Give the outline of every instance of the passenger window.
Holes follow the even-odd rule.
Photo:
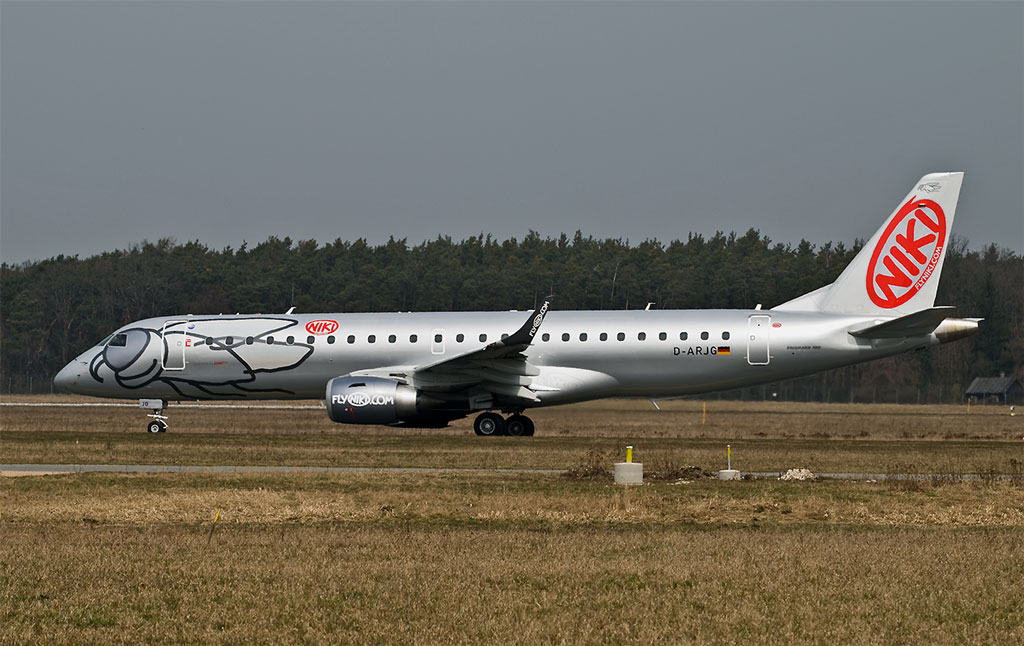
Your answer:
[[[730,338],[730,333],[727,331],[723,331],[722,334],[722,339],[725,340],[729,340]]]
[[[354,344],[357,338],[353,335],[349,335],[347,338],[347,342],[350,344]]]
[[[579,336],[580,341],[584,342],[587,341],[588,337],[588,334],[586,333],[581,333]]]
[[[563,333],[561,337],[563,342],[566,342],[570,340],[570,335],[567,333]]]
[[[479,337],[479,341],[482,342],[486,342],[487,340],[487,335],[485,334],[480,334]]]
[[[225,338],[225,343],[228,347],[229,346],[233,345],[233,337],[229,336]]]
[[[503,333],[500,338],[503,340],[507,338],[508,338],[509,335],[507,333]]]
[[[625,333],[621,332],[617,334],[617,340],[620,341],[624,341],[625,339]]]
[[[269,336],[266,338],[266,342],[269,346],[270,345],[274,344],[274,338],[273,336]],[[208,341],[209,343],[209,338]]]
[[[542,341],[546,342],[550,340],[550,334],[546,333],[543,333],[542,336]]]
[[[642,341],[646,340],[646,333],[644,332],[639,332],[638,335],[638,340]]]
[[[665,332],[661,332],[660,334],[659,332],[659,340],[664,341],[667,339],[667,335]]]
[[[311,335],[307,337],[307,343],[311,345],[313,345],[315,342],[315,337]]]
[[[367,339],[368,343],[372,344],[375,343],[376,339],[376,336],[374,335],[369,335]]]
[[[456,338],[456,342],[461,343],[463,342],[465,338],[464,334],[459,333],[461,334],[457,334]]]
[[[434,342],[437,343],[441,343],[444,337],[440,334],[435,334],[434,338]]]
[[[607,341],[608,337],[607,333],[602,332],[599,337],[600,341]]]
[[[412,334],[409,338],[410,343],[415,343],[418,341],[418,337],[416,334]]]
[[[686,332],[680,332],[679,338],[684,341],[688,339],[688,333]]]
[[[702,331],[700,336],[702,340],[708,340],[709,336],[709,333],[705,331],[703,333]]]
[[[389,343],[395,343],[397,340],[397,336],[392,334],[393,335],[389,335],[388,340]]]
[[[254,337],[249,336],[249,337],[246,338],[245,343],[247,345],[253,345],[254,341]]]
[[[294,336],[289,336],[286,338],[286,342],[288,345],[292,345],[294,342]]]
[[[330,344],[334,344],[335,342],[335,337],[332,335],[327,337],[327,343]]]

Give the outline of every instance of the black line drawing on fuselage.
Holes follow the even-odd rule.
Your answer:
[[[275,335],[298,327],[297,319],[254,318],[250,319],[203,317],[168,323],[162,330],[148,327],[129,328],[119,332],[119,338],[94,357],[89,367],[89,374],[100,384],[109,378],[125,389],[138,390],[157,383],[163,383],[184,399],[245,398],[250,393],[269,393],[292,394],[290,390],[281,387],[259,388],[259,375],[290,370],[303,364],[315,351],[311,344],[293,341],[274,354],[257,352],[256,348],[273,340]],[[172,349],[180,338],[184,340],[182,353],[188,352],[190,369],[187,377],[169,366]]]

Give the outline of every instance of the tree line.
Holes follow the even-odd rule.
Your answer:
[[[622,239],[598,239],[581,234],[544,237],[533,231],[521,239],[498,240],[488,235],[456,240],[446,236],[414,245],[394,237],[380,245],[338,239],[326,244],[272,237],[256,245],[212,249],[198,241],[179,244],[167,238],[85,258],[63,256],[16,265],[0,264],[0,388],[8,392],[50,392],[54,373],[119,326],[145,317],[184,314],[283,312],[292,307],[301,312],[528,310],[553,293],[556,309],[664,309],[772,307],[833,281],[864,244],[775,243],[753,228],[744,234],[695,235],[665,243],[650,239],[634,244]],[[985,318],[980,331],[969,339],[882,361],[854,366],[728,396],[829,401],[958,401],[973,376],[1021,375],[1024,367],[1024,257],[993,244],[976,251],[955,235],[950,241],[936,304],[957,305],[957,315]]]

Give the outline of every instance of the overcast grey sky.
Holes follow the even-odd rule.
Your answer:
[[[991,242],[1024,252],[1024,3],[942,3],[340,2],[4,2],[0,6],[0,259],[12,263],[64,254],[91,254],[163,237],[201,241],[215,248],[258,242],[271,235],[314,240],[403,237],[414,243],[440,235],[522,237],[531,228],[546,236],[579,230],[598,237],[683,239],[690,233],[759,229],[776,241],[849,242],[870,236],[922,174],[963,169],[967,174],[954,229],[975,247]]]

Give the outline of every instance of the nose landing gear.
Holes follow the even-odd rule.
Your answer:
[[[168,425],[168,417],[161,412],[165,406],[164,400],[140,399],[139,404],[140,408],[153,410],[153,412],[147,416],[153,419],[147,423],[146,431],[150,433],[161,433],[166,432]]]
[[[530,418],[520,414],[514,414],[505,419],[497,413],[487,412],[478,416],[474,422],[474,432],[479,436],[494,436],[498,435],[521,436],[534,436],[535,425]]]

